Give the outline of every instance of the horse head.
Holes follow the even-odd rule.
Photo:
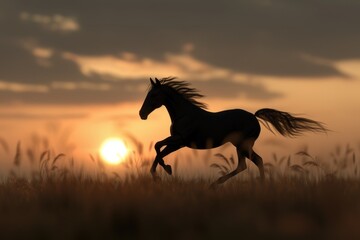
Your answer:
[[[155,77],[155,82],[150,78],[151,87],[149,91],[139,112],[140,117],[142,120],[146,120],[149,114],[155,110],[163,105],[165,100],[165,95],[163,94],[161,82],[156,78]]]

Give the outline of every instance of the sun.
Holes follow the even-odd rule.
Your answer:
[[[122,140],[118,138],[107,138],[102,144],[100,148],[100,152],[101,156],[107,163],[114,164],[118,164],[124,160],[128,152],[128,150],[123,140]]]

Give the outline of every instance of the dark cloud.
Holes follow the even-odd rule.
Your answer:
[[[34,0],[3,0],[0,12],[0,28],[2,32],[0,39],[0,80],[24,83],[49,84],[55,81],[104,81],[103,76],[84,76],[75,64],[62,58],[60,53],[69,52],[81,55],[117,55],[123,52],[131,52],[140,57],[162,60],[166,52],[177,53],[185,43],[193,43],[195,47],[193,54],[195,58],[212,65],[247,74],[259,74],[277,76],[345,76],[331,65],[312,61],[311,57],[333,61],[360,58],[360,13],[360,2],[351,0],[331,0],[327,1],[315,0],[291,1],[284,0],[202,1],[187,0],[177,1],[154,0],[120,1],[113,0],[99,1],[85,1],[66,0],[60,1]],[[110,91],[99,91],[79,90],[72,92],[61,90],[53,90],[45,94],[1,92],[0,101],[28,101],[36,103],[100,103],[133,100],[141,98],[142,93],[126,90],[115,83]],[[215,79],[208,83],[196,83],[210,95],[233,96],[241,94],[254,98],[266,99],[280,95],[268,92],[264,86],[235,83]],[[21,20],[20,15],[24,13],[51,16],[57,14],[74,19],[79,24],[79,29],[70,32],[52,31],[33,21]],[[51,64],[47,67],[42,66],[29,50],[24,47],[24,41],[30,40],[39,46],[54,49],[54,55],[46,60]],[[138,85],[142,83],[127,83],[123,84]],[[219,89],[224,89],[220,95]]]
[[[211,97],[215,97],[229,99],[240,96],[243,96],[250,99],[267,100],[282,97],[282,94],[276,92],[272,92],[267,89],[264,85],[251,83],[233,82],[226,82],[222,80],[212,80],[208,81],[196,81],[192,83],[196,88],[200,89],[202,93],[206,96]]]
[[[37,63],[36,57],[32,55],[30,51],[25,49],[19,44],[13,42],[11,43],[6,43],[2,44],[0,59],[0,80],[5,80],[22,83],[31,83],[38,84],[43,83],[45,84],[54,81],[84,81],[89,79],[89,77],[85,77],[74,63],[65,60],[55,52],[54,56],[49,59],[50,65],[51,66],[45,67]]]
[[[50,88],[48,92],[41,93],[35,92],[23,92],[19,93],[6,91],[4,92],[0,92],[0,103],[7,103],[5,104],[14,103],[43,104],[67,104],[71,105],[74,104],[78,105],[91,104],[113,104],[121,102],[142,101],[146,95],[146,87],[149,83],[148,80],[126,80],[119,82],[110,82],[112,87],[108,90],[99,90],[79,89],[75,90],[53,89]],[[258,85],[231,82],[219,80],[212,80],[208,81],[191,81],[192,85],[198,89],[209,98],[232,98],[238,96],[245,96],[252,99],[257,99],[264,100],[276,98],[281,96],[281,94],[267,90],[264,86],[257,84]],[[204,100],[206,103],[206,98]]]
[[[12,1],[12,13],[18,15],[22,11],[41,14],[60,14],[72,16],[78,21],[81,27],[79,32],[67,34],[54,34],[30,23],[16,22],[23,35],[34,36],[56,48],[83,54],[105,54],[129,51],[148,57],[162,57],[164,52],[179,49],[183,43],[191,42],[195,44],[197,57],[215,64],[250,73],[258,73],[276,75],[335,75],[340,73],[330,66],[323,66],[300,57],[302,53],[335,60],[347,58],[355,58],[360,56],[360,48],[356,47],[360,39],[359,24],[360,26],[360,2],[335,0],[325,1],[316,0],[292,1],[281,0],[275,1],[269,0],[225,1],[167,1],[89,1],[85,3],[78,1],[60,1],[54,4],[44,0],[30,1]]]

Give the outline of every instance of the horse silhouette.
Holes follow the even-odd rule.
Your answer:
[[[172,123],[170,129],[171,136],[155,144],[156,156],[150,171],[154,179],[158,179],[156,172],[157,165],[160,164],[168,174],[172,174],[171,166],[165,164],[163,158],[169,154],[183,147],[188,147],[194,149],[208,149],[217,147],[229,142],[233,144],[236,148],[238,159],[238,163],[236,169],[214,182],[213,186],[224,182],[247,168],[245,158],[249,159],[258,167],[260,174],[260,179],[264,179],[264,171],[263,160],[253,149],[254,144],[260,133],[261,128],[257,117],[271,132],[270,123],[282,136],[294,137],[302,134],[303,131],[322,132],[326,132],[327,130],[322,123],[307,118],[297,117],[285,112],[267,108],[258,110],[255,114],[239,109],[235,109],[218,112],[208,112],[204,103],[197,101],[197,98],[204,97],[195,89],[190,87],[188,82],[176,80],[176,78],[168,77],[158,80],[156,77],[154,82],[150,77],[151,85],[143,104],[139,113],[141,119],[146,120],[149,114],[156,109],[164,105],[169,113]]]

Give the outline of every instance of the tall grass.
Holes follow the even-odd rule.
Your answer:
[[[335,147],[327,159],[314,156],[307,148],[290,155],[280,156],[274,153],[271,160],[265,162],[266,180],[263,184],[258,179],[257,167],[248,161],[248,169],[215,190],[208,188],[213,179],[229,172],[236,167],[236,158],[222,149],[214,153],[210,151],[201,156],[198,152],[191,152],[182,159],[179,155],[172,163],[175,177],[168,177],[159,169],[163,180],[159,182],[153,182],[148,171],[153,159],[153,142],[146,146],[136,139],[128,137],[129,144],[134,145],[134,150],[122,165],[123,173],[109,170],[98,154],[90,154],[88,160],[96,171],[90,171],[83,167],[67,152],[57,152],[48,144],[45,149],[32,149],[19,142],[14,148],[14,153],[10,152],[8,144],[3,138],[0,142],[0,151],[9,153],[12,168],[8,175],[0,183],[0,239],[75,239],[82,238],[96,239],[100,238],[111,239],[199,239],[249,238],[254,239],[287,239],[291,238],[304,239],[360,239],[360,191],[358,151],[349,145]],[[194,161],[201,162],[216,174],[211,178],[182,178],[179,164],[186,165]],[[31,166],[29,175],[21,174],[26,162]]]
[[[310,154],[307,149],[299,151],[292,155],[278,157],[278,155],[274,153],[269,161],[265,162],[264,165],[265,171],[269,178],[292,177],[300,177],[307,180],[313,180],[317,181],[320,179],[332,177],[343,178],[359,178],[359,163],[356,158],[355,150],[348,144],[343,148],[339,146],[337,146],[334,151],[330,153],[329,158],[321,159]],[[218,175],[222,176],[227,174],[237,166],[234,160],[234,156],[226,157],[223,153],[218,153],[214,155],[218,159],[209,166],[218,171]],[[256,166],[249,161],[248,162],[248,170],[250,177],[254,176],[254,171],[250,171],[252,165],[256,172],[257,171]]]

